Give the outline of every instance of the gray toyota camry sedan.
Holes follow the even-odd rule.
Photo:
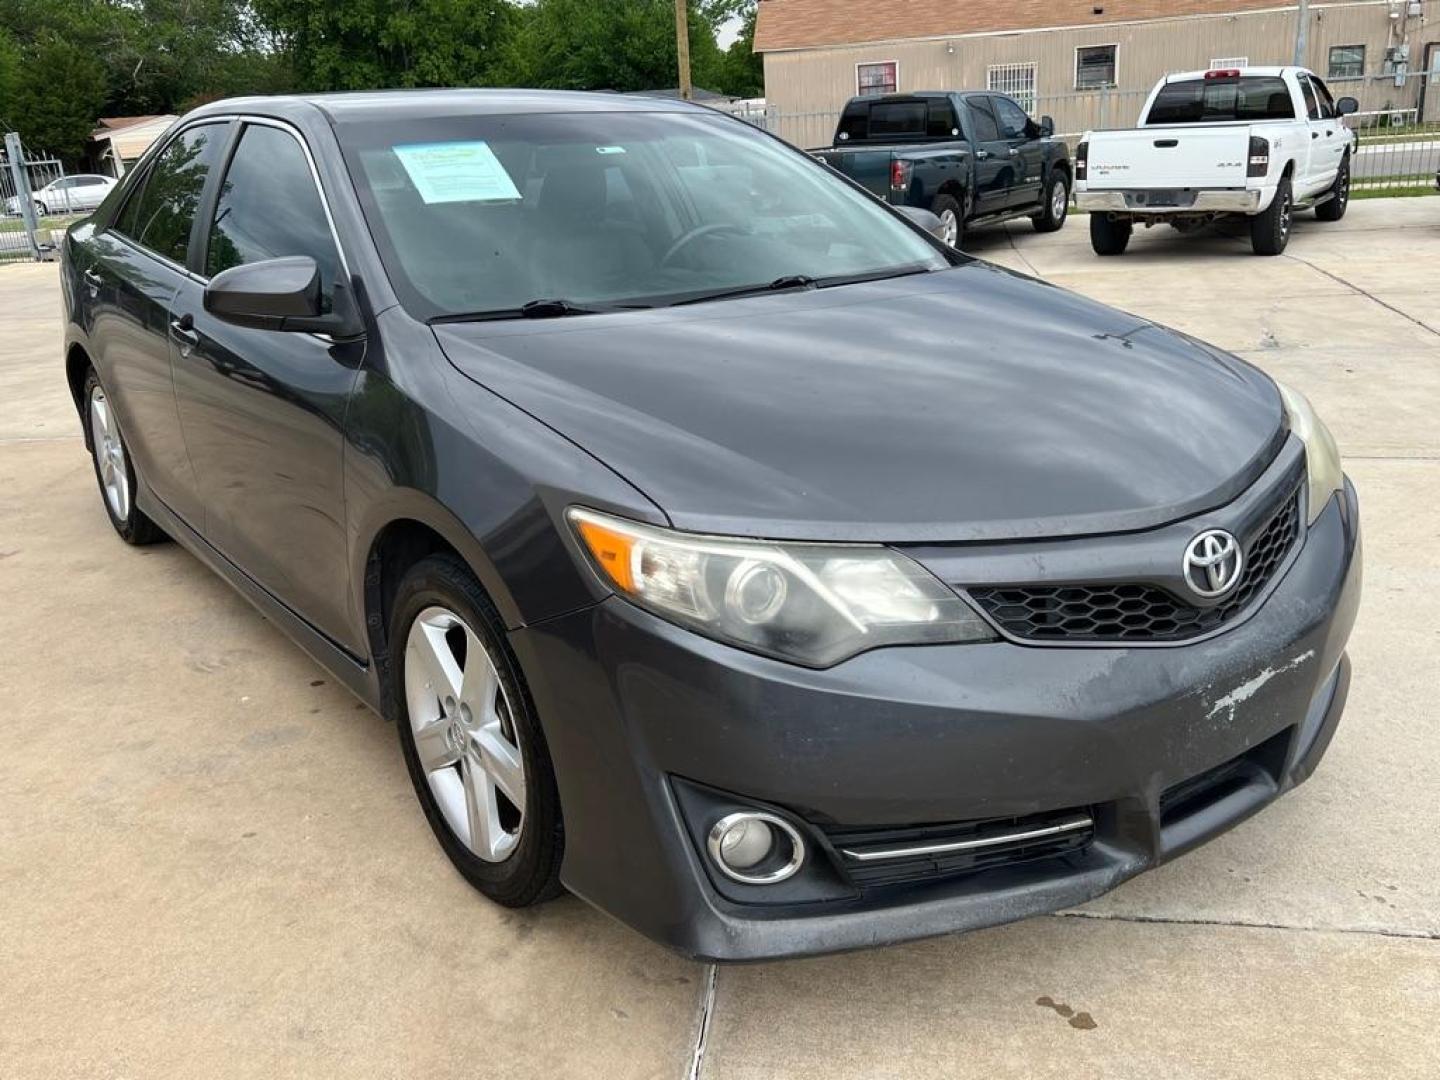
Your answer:
[[[455,869],[495,903],[521,907],[568,890],[684,954],[726,960],[818,953],[989,925],[1080,903],[1227,830],[1308,777],[1329,744],[1348,693],[1346,646],[1360,595],[1358,506],[1330,435],[1303,396],[1206,343],[958,253],[818,162],[738,120],[676,101],[528,91],[425,91],[218,101],[181,118],[63,247],[64,366],[111,525],[131,545],[172,537],[219,573],[363,701],[393,720],[421,810]]]

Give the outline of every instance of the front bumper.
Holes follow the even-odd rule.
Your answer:
[[[1226,189],[1200,190],[1177,195],[1167,192],[1163,198],[1171,201],[1154,201],[1158,193],[1142,189],[1129,190],[1076,191],[1076,203],[1079,208],[1092,212],[1112,212],[1133,215],[1162,215],[1224,213],[1256,214],[1267,206],[1269,193],[1260,189]]]
[[[567,833],[562,880],[574,892],[669,947],[700,959],[745,960],[843,950],[992,925],[1081,903],[1233,826],[1309,776],[1327,747],[1344,705],[1350,675],[1344,651],[1360,597],[1358,507],[1349,483],[1314,523],[1284,577],[1253,617],[1214,637],[1175,647],[1042,648],[1008,643],[880,649],[821,672],[803,669],[709,642],[616,599],[514,632],[513,639],[538,707],[558,777]],[[692,837],[712,822],[689,820],[677,792],[722,792],[784,814],[812,840],[817,867],[834,857],[826,831],[1017,817],[1082,806],[1094,813],[1094,839],[1079,853],[884,888],[829,887],[809,896],[777,888],[774,902],[737,892],[714,873]],[[1211,798],[1186,798],[1178,817],[1168,793],[1227,762],[1264,752],[1265,761]]]

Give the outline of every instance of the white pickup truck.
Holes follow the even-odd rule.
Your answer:
[[[1343,217],[1349,198],[1351,151],[1355,137],[1341,119],[1359,107],[1353,97],[1334,98],[1316,74],[1299,67],[1252,67],[1171,74],[1162,79],[1149,94],[1136,129],[1087,131],[1075,157],[1076,205],[1089,212],[1092,246],[1101,256],[1123,253],[1137,221],[1149,226],[1165,222],[1185,232],[1226,213],[1249,216],[1253,251],[1266,255],[1280,254],[1287,245],[1294,211],[1314,207],[1319,219],[1333,221]]]

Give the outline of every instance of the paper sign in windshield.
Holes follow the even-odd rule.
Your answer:
[[[485,141],[401,145],[393,148],[425,204],[471,201],[515,200],[521,197],[512,180]]]

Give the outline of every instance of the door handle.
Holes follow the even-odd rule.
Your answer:
[[[185,313],[177,319],[172,320],[169,325],[171,333],[177,340],[183,343],[182,355],[188,356],[191,349],[198,345],[200,340],[200,335],[194,328],[193,316],[189,313]]]
[[[1012,157],[1018,156],[1020,152],[1018,148],[1012,147],[1008,149],[1008,155]]]
[[[82,276],[93,298],[97,294],[103,283],[103,279],[96,273],[92,270],[86,270]]]
[[[1311,134],[1312,139],[1318,139],[1321,133],[1312,131]]]
[[[1167,149],[1178,147],[1178,139],[1158,139],[1152,144],[1157,148]]]
[[[986,160],[991,156],[989,151],[982,148],[983,149],[977,149],[975,155],[978,160]]]
[[[1327,137],[1329,136],[1333,136],[1333,130],[1329,129],[1327,129],[1325,133]]]

